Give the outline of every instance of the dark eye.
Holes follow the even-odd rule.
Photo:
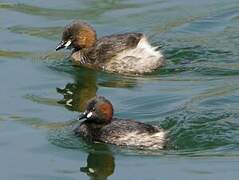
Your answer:
[[[94,106],[92,109],[92,111],[95,111],[96,110]]]

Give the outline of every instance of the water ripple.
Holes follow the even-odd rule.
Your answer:
[[[218,111],[214,110],[214,112],[208,111],[207,110],[201,111],[198,110],[197,112],[189,111],[184,111],[176,114],[170,117],[166,118],[166,123],[162,126],[173,125],[170,128],[171,145],[175,148],[180,151],[198,151],[214,149],[223,149],[223,147],[234,146],[234,148],[238,147],[239,125],[235,120],[238,116],[238,114],[227,112]]]
[[[16,4],[12,4],[0,3],[0,9],[7,9],[13,11],[20,12],[25,14],[41,16],[44,16],[48,18],[55,19],[75,19],[75,17],[80,17],[83,19],[87,19],[96,18],[100,16],[104,13],[111,10],[124,9],[126,9],[134,7],[138,7],[141,5],[126,3],[127,4],[119,3],[108,3],[104,4],[100,3],[99,6],[101,7],[97,7],[97,2],[96,2],[95,6],[92,7],[88,9],[80,9],[82,10],[76,9],[72,9],[68,10],[66,9],[57,9],[47,8],[25,4],[20,3]]]

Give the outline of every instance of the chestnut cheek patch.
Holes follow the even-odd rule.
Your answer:
[[[111,119],[113,115],[113,111],[112,106],[111,104],[104,103],[100,105],[100,109],[103,114],[106,115],[107,119]]]

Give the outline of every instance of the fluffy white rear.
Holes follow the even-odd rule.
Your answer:
[[[125,50],[112,59],[105,67],[105,69],[109,71],[113,71],[123,73],[131,73],[140,74],[144,73],[151,72],[159,67],[163,64],[163,55],[159,52],[161,51],[156,51],[157,47],[152,47],[147,40],[148,39],[144,36],[139,42],[136,48]]]
[[[159,131],[159,132],[152,134],[144,133],[140,133],[134,132],[125,134],[125,136],[118,139],[118,142],[120,142],[127,146],[132,146],[141,148],[154,149],[163,149],[165,146],[166,132],[164,131]]]

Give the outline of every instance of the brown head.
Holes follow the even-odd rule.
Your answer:
[[[74,48],[74,50],[78,50],[91,47],[95,44],[96,40],[96,33],[92,27],[86,23],[78,21],[75,21],[69,25],[66,26],[63,32],[61,41],[56,48],[56,52],[57,51],[63,48]]]
[[[111,122],[113,117],[113,107],[110,101],[108,100],[102,96],[97,96],[99,97],[95,97],[89,100],[86,106],[85,110],[82,115],[79,119],[86,119],[93,122],[100,124],[107,124]]]

